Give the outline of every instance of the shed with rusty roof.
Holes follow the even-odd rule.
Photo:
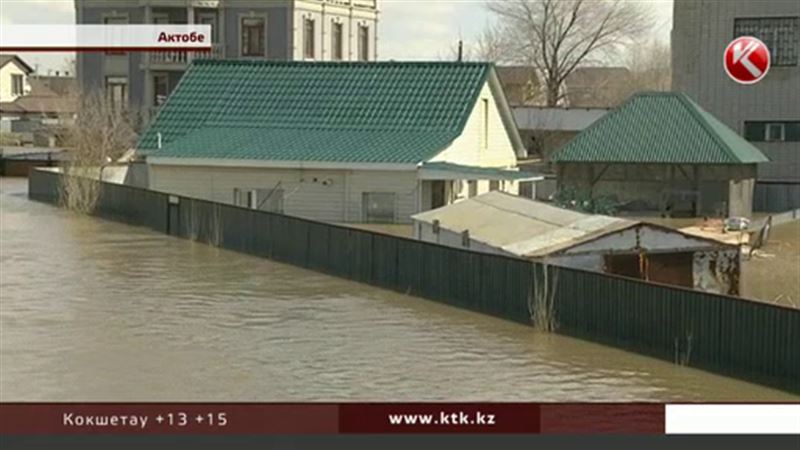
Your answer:
[[[450,205],[413,215],[416,239],[454,247],[533,260],[555,265],[590,270],[726,294],[739,294],[740,251],[736,245],[692,235],[651,223],[601,215],[591,215],[500,192],[491,192]]]

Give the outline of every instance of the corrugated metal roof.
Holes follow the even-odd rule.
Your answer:
[[[589,215],[557,207],[544,203],[496,191],[494,191],[447,206],[412,216],[414,220],[430,223],[438,219],[442,228],[458,233],[468,230],[471,238],[517,255],[530,257],[544,255],[568,248],[595,237],[636,225],[638,222],[609,216]]]
[[[766,162],[767,158],[755,147],[700,107],[683,93],[669,92],[638,93],[619,107],[596,122],[578,135],[552,157],[553,162],[634,163],[707,164],[748,164]]]
[[[426,162],[422,164],[421,169],[434,172],[448,172],[456,174],[461,179],[486,180],[484,179],[501,180],[540,180],[544,178],[542,175],[530,172],[525,172],[513,169],[486,167],[469,166],[446,162]]]
[[[139,150],[151,150],[154,156],[173,157],[241,157],[251,159],[278,160],[418,163],[435,155],[460,134],[492,66],[486,63],[419,63],[397,62],[345,63],[218,60],[200,60],[192,65],[139,143]],[[157,150],[159,132],[164,148]]]

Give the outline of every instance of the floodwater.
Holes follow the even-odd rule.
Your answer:
[[[787,393],[562,336],[539,334],[524,326],[395,293],[117,223],[81,216],[26,199],[26,179],[0,179],[0,401],[385,401],[670,401],[689,400],[766,401],[799,400]]]

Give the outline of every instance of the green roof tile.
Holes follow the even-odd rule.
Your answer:
[[[419,63],[397,62],[362,63],[318,63],[220,60],[202,60],[193,63],[154,121],[141,138],[138,147],[154,156],[174,157],[317,161],[418,163],[434,156],[460,134],[492,66],[485,63]],[[158,133],[162,133],[162,148],[157,150]]]
[[[569,142],[551,158],[555,162],[606,162],[631,163],[710,164],[748,164],[766,162],[767,158],[755,147],[698,105],[683,93],[671,92],[649,92],[637,94],[590,126]]]

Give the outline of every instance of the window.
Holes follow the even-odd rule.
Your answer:
[[[500,182],[497,180],[491,180],[489,183],[489,190],[491,191],[495,191],[499,190],[500,186]]]
[[[364,219],[366,223],[395,223],[395,213],[396,193],[365,193],[363,195],[362,204]]]
[[[212,43],[218,42],[217,30],[216,21],[216,14],[212,12],[197,12],[197,18],[196,23],[202,25],[209,25],[211,28],[211,37]]]
[[[360,61],[369,61],[369,27],[361,24],[358,28],[358,56]]]
[[[241,52],[242,56],[265,56],[265,23],[264,18],[247,17],[241,19]]]
[[[488,99],[481,99],[481,114],[482,120],[481,143],[481,149],[488,149],[488,145],[489,139],[488,140],[489,120],[489,103]]]
[[[11,90],[12,95],[16,96],[20,96],[24,94],[24,80],[23,75],[19,74],[12,74],[11,79],[12,83],[11,84],[12,89]]]
[[[757,142],[772,141],[800,142],[800,121],[746,121],[744,125],[744,137],[749,141]]]
[[[800,44],[799,17],[773,17],[771,18],[739,18],[734,20],[734,37],[745,36],[753,36],[763,41],[770,50],[771,54],[771,64],[777,66],[789,66],[798,64],[798,56]]]
[[[284,193],[283,189],[276,188],[274,189],[257,189],[255,192],[257,202],[255,208],[259,210],[277,213],[283,213],[284,207]]]
[[[157,73],[153,75],[154,94],[153,105],[158,106],[162,105],[166,100],[169,94],[169,79],[168,74],[164,73]]]
[[[304,53],[304,59],[315,59],[315,44],[314,40],[315,34],[315,25],[314,20],[306,18],[304,21],[303,37]]]
[[[343,60],[343,27],[341,23],[332,22],[331,37],[331,55],[332,60],[339,61]]]
[[[468,196],[471,198],[476,196],[477,194],[478,185],[478,181],[476,180],[469,180],[468,183]]]
[[[127,17],[121,16],[110,16],[102,18],[105,25],[125,25],[129,23]],[[126,53],[122,51],[107,51],[106,54],[109,55],[125,55]]]
[[[126,108],[128,101],[128,81],[126,77],[106,77],[106,99],[113,110],[119,111]]]

